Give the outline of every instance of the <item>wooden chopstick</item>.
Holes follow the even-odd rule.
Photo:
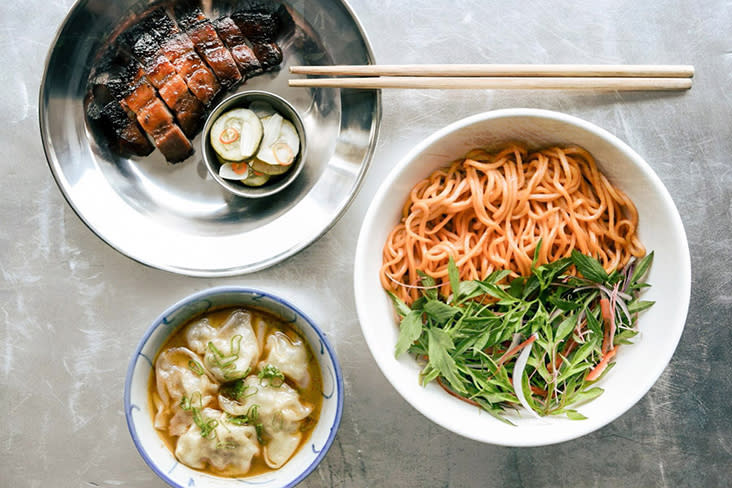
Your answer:
[[[536,64],[461,64],[449,65],[429,64],[427,65],[369,65],[295,66],[290,67],[290,73],[297,74],[339,76],[374,76],[447,77],[582,77],[685,78],[691,78],[694,74],[694,67],[689,65],[610,65]]]
[[[435,77],[402,76],[398,77],[336,78],[323,78],[293,79],[289,80],[289,87],[326,87],[368,89],[396,88],[409,89],[508,89],[589,90],[620,91],[652,91],[685,90],[691,88],[692,82],[691,78],[646,78],[593,77]]]

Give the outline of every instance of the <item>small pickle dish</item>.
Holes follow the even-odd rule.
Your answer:
[[[275,94],[259,90],[236,93],[228,97],[212,110],[203,129],[203,135],[201,139],[203,160],[211,176],[225,189],[238,196],[250,198],[266,197],[275,194],[292,183],[302,170],[307,148],[305,131],[300,116],[294,107],[283,98]]]

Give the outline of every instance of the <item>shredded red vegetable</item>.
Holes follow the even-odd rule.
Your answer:
[[[500,368],[502,364],[503,364],[515,354],[521,350],[528,345],[532,343],[536,340],[537,336],[533,333],[530,337],[523,342],[509,350],[509,351],[505,353],[498,363],[498,367]]]
[[[588,374],[585,379],[588,381],[593,381],[599,377],[604,371],[607,367],[610,361],[615,355],[617,351],[617,348],[612,348],[609,352],[605,354],[601,360]]]

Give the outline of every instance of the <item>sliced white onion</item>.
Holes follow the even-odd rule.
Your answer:
[[[266,163],[273,165],[281,165],[288,166],[294,162],[300,148],[300,140],[297,131],[292,123],[287,120],[282,120],[278,135],[270,145],[265,129],[265,137],[264,137],[258,153],[257,158]]]
[[[267,148],[274,144],[278,138],[283,121],[283,117],[277,113],[270,116],[262,118],[261,121],[263,128],[263,136],[259,147],[260,153],[263,148]]]
[[[538,419],[540,417],[529,405],[524,394],[523,389],[522,379],[525,368],[533,346],[533,341],[524,347],[516,361],[514,367],[512,380],[515,393],[521,405],[534,417]]]
[[[269,103],[262,101],[254,101],[249,105],[249,109],[255,113],[260,119],[273,115],[275,112],[274,108]]]

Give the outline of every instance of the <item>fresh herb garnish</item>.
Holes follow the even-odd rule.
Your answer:
[[[263,384],[263,380],[269,380],[268,384],[273,387],[280,387],[285,381],[285,377],[283,373],[275,366],[267,363],[257,375],[260,380],[260,384]]]
[[[232,382],[222,385],[222,392],[228,397],[241,403],[245,399],[256,394],[258,389],[254,386],[246,384],[243,378],[241,378]],[[249,374],[249,369],[246,370],[245,376]]]
[[[263,446],[266,442],[263,436],[263,425],[260,421],[259,414],[259,405],[254,404],[249,407],[246,414],[237,416],[227,415],[227,422],[237,425],[252,425],[255,429],[258,441]]]
[[[638,300],[638,292],[649,285],[642,281],[651,264],[653,253],[620,269],[607,273],[596,259],[574,251],[570,257],[539,266],[535,255],[530,276],[516,278],[506,283],[508,271],[494,272],[484,280],[461,281],[453,258],[449,260],[448,271],[451,293],[450,297],[440,296],[432,278],[421,272],[422,294],[410,307],[394,295],[389,294],[401,319],[399,336],[395,349],[396,357],[408,352],[425,362],[421,375],[423,384],[435,380],[449,393],[483,409],[502,420],[505,410],[523,404],[539,415],[565,415],[572,420],[585,418],[572,407],[598,397],[604,390],[592,386],[611,366],[618,345],[628,343],[638,332],[636,328],[637,314],[654,303]],[[526,351],[516,375],[521,387],[517,389],[513,385],[515,365],[522,351]],[[578,276],[566,274],[572,266],[579,272]]]
[[[238,425],[244,425],[253,424],[257,422],[259,418],[258,411],[259,406],[256,404],[251,405],[246,414],[236,416],[228,415],[227,420],[231,423]]]
[[[242,336],[237,334],[230,339],[230,354],[226,355],[215,346],[213,342],[209,341],[207,344],[209,355],[215,366],[221,370],[225,379],[230,380],[236,379],[235,376],[242,377],[248,375],[248,369],[244,374],[236,375],[236,362],[239,358],[240,347],[242,339]]]
[[[213,435],[215,435],[215,430],[218,425],[218,421],[214,419],[206,419],[202,414],[203,405],[202,404],[202,398],[200,392],[195,392],[189,397],[183,396],[179,404],[180,408],[186,411],[190,411],[192,415],[193,421],[198,427],[202,438],[208,438]]]
[[[190,361],[189,359],[188,365],[189,369],[199,376],[202,376],[205,372],[201,363],[195,360],[191,359]]]

